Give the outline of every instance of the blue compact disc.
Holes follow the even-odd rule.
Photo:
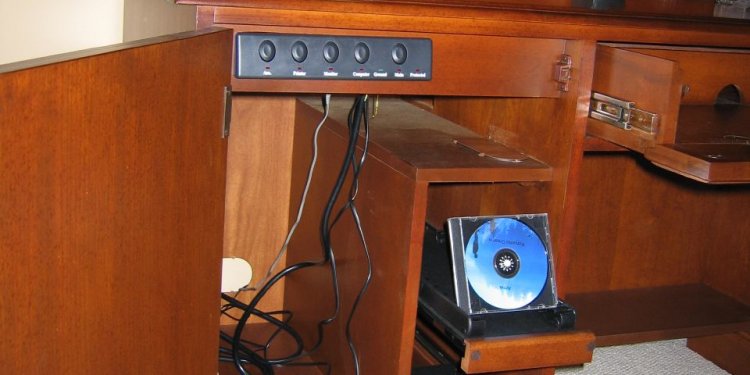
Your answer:
[[[541,238],[526,224],[513,218],[502,217],[489,220],[479,226],[467,242],[464,256],[465,270],[469,283],[477,295],[486,303],[503,310],[519,309],[529,304],[541,294],[547,282],[549,268],[546,248]]]

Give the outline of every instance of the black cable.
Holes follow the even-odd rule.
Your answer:
[[[272,277],[258,292],[247,306],[237,323],[234,334],[232,338],[232,355],[235,366],[241,375],[249,375],[244,369],[242,365],[240,353],[242,346],[241,341],[242,334],[248,319],[257,311],[256,307],[262,298],[274,284],[282,279],[287,275],[301,269],[318,265],[322,263],[309,261],[295,264],[284,269]],[[295,354],[283,360],[287,362],[297,359],[302,356],[303,351],[299,347]],[[252,360],[257,360],[263,364],[262,358],[256,358],[251,354]]]
[[[231,357],[225,356],[219,357],[223,361],[232,361],[241,375],[250,375],[244,368],[244,364],[251,364],[257,368],[264,374],[273,374],[272,365],[326,365],[330,373],[330,366],[324,362],[311,362],[304,364],[293,364],[292,362],[317,350],[323,339],[323,327],[336,319],[340,311],[340,296],[335,257],[330,239],[331,226],[330,221],[333,208],[339,196],[350,166],[354,171],[355,176],[352,189],[350,191],[350,201],[356,194],[356,181],[364,159],[365,153],[359,166],[354,161],[356,147],[362,116],[365,115],[365,123],[367,128],[367,117],[366,96],[361,96],[356,98],[349,115],[349,141],[339,174],[321,219],[320,231],[323,250],[323,259],[319,261],[310,261],[297,263],[284,269],[268,280],[256,294],[249,304],[245,305],[235,300],[230,303],[233,307],[242,308],[244,313],[237,320],[237,325],[233,336],[222,333],[221,338],[232,345],[231,349],[222,349],[222,353],[231,353]],[[323,265],[328,262],[331,272],[335,308],[333,314],[329,318],[322,320],[318,323],[318,338],[315,344],[309,351],[304,351],[301,336],[283,321],[279,321],[268,314],[256,309],[259,302],[267,293],[270,288],[289,274],[308,267]],[[242,334],[249,318],[254,315],[258,316],[278,326],[275,335],[282,330],[292,336],[297,343],[297,348],[292,355],[278,359],[272,359],[262,358],[243,344]],[[347,321],[347,335],[355,360],[358,372],[358,362],[349,331],[349,327],[356,305],[364,292],[371,276],[369,253],[367,253],[368,263],[368,280],[358,296]],[[358,231],[362,240],[364,240],[355,207],[353,213],[358,224]],[[266,343],[266,349],[273,338]],[[222,313],[226,312],[222,306]],[[251,343],[256,346],[260,344]]]
[[[340,295],[335,255],[331,241],[331,215],[336,202],[340,194],[354,156],[359,135],[360,119],[364,113],[364,104],[366,100],[366,96],[357,96],[350,111],[348,125],[349,133],[348,142],[343,160],[335,183],[325,207],[322,217],[319,230],[325,259],[329,261],[331,272],[333,291],[335,303],[335,310],[331,317],[318,323],[319,341],[314,345],[313,350],[315,350],[321,345],[323,334],[323,327],[329,324],[335,320],[340,312]]]
[[[364,125],[364,142],[362,155],[358,163],[353,158],[351,163],[353,174],[352,182],[349,192],[349,198],[344,206],[342,207],[331,225],[332,228],[347,210],[351,212],[359,238],[363,248],[367,263],[367,274],[362,286],[353,303],[346,322],[345,333],[347,341],[353,361],[356,375],[360,374],[360,367],[358,354],[351,333],[351,323],[357,308],[372,280],[372,263],[368,246],[366,242],[359,215],[355,204],[355,200],[358,193],[359,185],[359,176],[367,156],[369,144],[369,127],[368,106],[367,97],[365,96],[362,101],[364,115],[361,120],[350,112],[349,120],[350,128],[354,127],[353,122],[363,121]]]
[[[320,227],[320,232],[325,255],[328,260],[332,252],[330,237],[330,230],[329,226],[332,210],[339,195],[344,182],[355,151],[359,130],[359,125],[363,110],[363,104],[364,97],[358,96],[355,100],[353,107],[353,113],[350,111],[349,126],[349,140],[343,164],[338,176],[335,184],[325,208]]]
[[[349,348],[353,358],[355,369],[355,374],[359,375],[360,371],[359,357],[351,334],[351,323],[357,308],[360,302],[370,285],[372,278],[372,262],[369,250],[364,234],[360,218],[354,201],[358,190],[359,176],[366,158],[369,144],[369,121],[366,114],[364,121],[365,140],[364,144],[362,157],[358,166],[355,170],[355,175],[353,185],[353,192],[350,196],[350,200],[349,207],[352,214],[361,244],[366,258],[367,268],[367,273],[362,286],[353,303],[346,323],[345,332]],[[367,106],[365,103],[365,113],[367,113]]]
[[[286,310],[276,311],[266,313],[257,309],[253,309],[252,314],[268,322],[277,327],[277,328],[270,336],[265,345],[250,342],[252,345],[260,347],[266,354],[271,342],[279,333],[283,332],[290,336],[295,342],[297,348],[292,356],[297,356],[303,352],[303,341],[301,335],[288,324],[291,319],[292,313]],[[223,293],[222,297],[233,307],[246,311],[250,307],[239,301]],[[263,358],[267,364],[274,365],[286,362],[288,358],[269,359],[265,355]],[[276,319],[273,315],[280,315],[284,315],[288,317],[286,321]],[[241,339],[241,343],[247,341]]]
[[[259,302],[273,285],[284,277],[291,273],[304,268],[321,265],[328,261],[329,257],[324,255],[322,261],[314,261],[303,262],[287,267],[275,275],[264,284],[251,301],[244,309],[242,316],[237,321],[237,325],[231,340],[231,353],[234,364],[239,373],[243,375],[249,375],[243,366],[244,358],[240,355],[244,348],[241,337],[248,319],[257,311],[256,307]],[[300,345],[292,356],[287,357],[284,361],[292,361],[302,356],[304,351],[302,346]],[[327,117],[329,100],[330,96],[326,95],[323,101],[324,107],[324,117],[321,121],[318,127],[322,126],[323,122]],[[253,362],[260,362],[261,370],[266,371],[264,363],[254,356],[252,354],[249,359]],[[319,335],[322,335],[322,331],[321,323],[319,326]],[[322,340],[319,336],[317,347]],[[338,305],[336,309],[338,312]]]
[[[317,342],[304,354],[309,354],[314,352],[321,346],[324,334],[324,327],[334,321],[338,316],[340,312],[340,290],[339,286],[336,261],[330,238],[331,236],[329,224],[331,220],[331,215],[334,206],[339,197],[355,152],[359,133],[359,121],[349,121],[349,132],[348,143],[336,181],[325,207],[321,220],[320,227],[321,243],[323,250],[324,262],[327,262],[331,271],[331,275],[334,300],[334,311],[331,316],[326,319],[319,321],[317,328],[318,329]],[[364,111],[363,104],[366,96],[357,96],[349,114],[350,118],[362,118]]]

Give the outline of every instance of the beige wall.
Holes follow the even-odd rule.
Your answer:
[[[130,41],[160,35],[168,34],[195,29],[195,6],[175,5],[171,0],[124,0],[124,24],[123,41]]]
[[[22,60],[93,47],[117,43],[121,41],[123,24],[122,19],[123,0],[0,0],[0,63]]]
[[[130,40],[194,29],[195,19],[194,7],[174,5],[171,0],[0,0],[0,64],[46,56],[60,53],[118,43]]]

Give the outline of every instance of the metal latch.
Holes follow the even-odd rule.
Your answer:
[[[567,92],[569,89],[569,81],[571,80],[572,62],[572,56],[563,54],[560,58],[556,64],[555,69],[555,77],[554,77],[558,84],[558,89],[563,92]]]
[[[225,86],[224,89],[224,103],[223,101],[224,106],[222,126],[222,139],[225,139],[229,137],[231,123],[232,105],[232,91],[231,86]]]
[[[590,117],[603,121],[620,128],[627,130],[634,128],[653,134],[656,133],[659,120],[659,115],[637,108],[634,102],[622,100],[599,93],[594,92],[592,96],[590,113]]]

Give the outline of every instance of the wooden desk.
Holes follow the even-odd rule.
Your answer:
[[[715,18],[712,2],[665,3],[630,0],[605,10],[557,1],[527,2],[505,1],[231,1],[185,0],[198,6],[198,27],[217,25],[243,32],[404,37],[426,37],[434,41],[433,80],[425,83],[232,79],[237,98],[234,127],[241,128],[246,120],[256,129],[269,123],[287,130],[266,145],[251,131],[238,135],[262,150],[257,158],[284,170],[290,165],[301,174],[298,152],[301,123],[309,126],[320,116],[290,96],[307,93],[417,95],[430,112],[539,160],[548,167],[549,175],[529,178],[498,169],[499,180],[491,170],[441,172],[437,179],[397,150],[408,149],[408,138],[390,137],[373,158],[400,171],[393,182],[373,165],[363,184],[371,193],[367,228],[383,277],[375,282],[355,325],[363,331],[377,323],[379,333],[362,333],[364,365],[371,373],[388,366],[388,373],[409,373],[423,221],[441,224],[449,216],[534,212],[550,213],[559,292],[579,309],[580,328],[594,331],[601,345],[674,337],[699,336],[747,330],[750,290],[747,279],[750,223],[746,216],[750,197],[748,186],[714,187],[698,184],[643,162],[642,149],[587,134],[589,101],[593,87],[599,87],[604,68],[597,68],[599,42],[745,48],[750,47],[750,24],[745,20]],[[253,179],[244,171],[230,171],[229,179],[252,181],[260,190],[249,198],[244,190],[229,191],[228,207],[260,208],[277,218],[278,234],[263,233],[271,240],[260,247],[272,249],[285,229],[287,205],[268,212],[264,191],[277,190],[280,180],[294,203],[300,178],[263,181],[268,175]],[[227,231],[225,254],[245,257],[261,270],[268,261],[251,234],[268,227],[250,226]],[[277,294],[273,304],[305,310],[305,284],[314,279],[324,289],[323,277],[288,281],[286,292]],[[673,68],[679,77],[664,88],[672,106],[680,106],[679,89],[695,70],[685,64]],[[553,72],[561,54],[571,55],[573,66],[567,92],[559,90]],[[274,113],[256,109],[281,101],[288,111],[296,107],[295,117],[279,121]],[[687,100],[704,94],[703,104],[711,104],[716,94],[696,84]],[[348,363],[341,341],[326,351],[338,361]],[[672,326],[670,316],[698,314],[705,311],[700,317]],[[288,263],[310,255],[305,249],[290,249]],[[346,277],[361,280],[361,266],[353,266]],[[600,302],[622,303],[613,310],[599,310]],[[736,70],[748,65],[706,67],[700,69]],[[477,185],[477,173],[494,183]],[[361,261],[361,256],[347,254],[346,261]],[[263,96],[272,93],[288,93],[287,98]],[[305,242],[315,241],[314,231],[308,232]],[[729,74],[730,78],[742,81],[742,74]],[[678,117],[672,108],[665,116]],[[680,296],[698,301],[688,304]],[[711,80],[701,77],[692,83]]]
[[[311,102],[322,93],[381,95],[382,115],[361,183],[360,212],[373,256],[375,278],[352,323],[364,374],[409,374],[416,360],[430,362],[414,344],[421,244],[425,222],[439,225],[451,216],[548,212],[559,294],[578,309],[579,324],[577,332],[466,343],[471,353],[455,353],[466,371],[518,371],[551,375],[554,366],[588,361],[594,334],[601,345],[690,336],[690,346],[736,372],[748,368],[750,233],[750,187],[743,178],[748,168],[718,168],[674,151],[704,135],[679,119],[685,105],[710,107],[722,88],[746,90],[750,25],[747,20],[714,18],[712,1],[658,2],[628,0],[607,10],[555,0],[535,2],[493,0],[373,1],[184,0],[198,6],[198,27],[219,26],[242,32],[430,38],[433,43],[433,78],[426,82],[392,82],[231,79],[234,96],[232,129],[228,144],[220,138],[223,90],[230,72],[230,32],[210,32],[191,43],[157,41],[158,48],[132,44],[121,55],[107,49],[76,56],[62,68],[44,61],[1,68],[4,99],[40,89],[19,104],[2,129],[3,202],[2,255],[2,322],[13,343],[0,349],[0,364],[16,373],[95,372],[115,368],[136,371],[212,373],[216,368],[218,263],[224,213],[223,254],[247,259],[262,276],[285,236],[296,208],[309,155],[309,131],[322,115]],[[342,148],[341,123],[346,111],[339,106],[323,130],[321,164],[305,219],[289,250],[287,264],[318,254],[317,220]],[[659,102],[643,101],[664,120],[653,134],[624,133],[588,116],[592,91],[624,86]],[[315,319],[330,312],[330,282],[322,270],[290,277],[258,306],[266,311],[286,307],[297,311],[301,330],[309,339]],[[446,150],[445,135],[469,133],[519,151],[534,160],[515,167],[489,165],[472,155],[462,158]],[[337,226],[334,238],[341,277],[343,312],[348,310],[365,272],[350,220]],[[340,374],[352,373],[341,319],[327,328],[325,343],[319,354]],[[617,63],[647,60],[646,70],[627,77],[605,61]],[[473,361],[499,349],[512,352],[507,361]],[[142,138],[126,131],[169,125],[166,137],[155,131]],[[29,278],[43,249],[48,253],[40,267],[49,278]],[[57,314],[43,314],[30,303],[43,299]],[[98,139],[124,140],[120,148],[102,148]],[[56,95],[40,90],[62,76]],[[642,85],[666,78],[664,87],[645,90]],[[48,125],[60,121],[62,132],[51,138]],[[122,281],[113,288],[91,288],[88,279],[102,285]],[[748,94],[740,91],[736,105],[748,105]],[[565,78],[563,54],[571,61],[569,79]],[[175,316],[149,316],[162,307]],[[35,103],[42,97],[51,98],[56,107]],[[30,352],[47,362],[28,362]],[[62,108],[62,117],[44,108]],[[10,113],[0,102],[0,117]],[[78,116],[93,109],[94,117]],[[226,171],[226,196],[221,181]],[[154,77],[170,78],[158,85]]]

